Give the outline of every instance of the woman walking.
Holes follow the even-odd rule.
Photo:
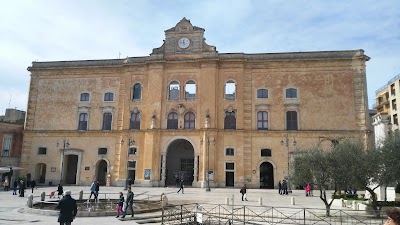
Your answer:
[[[121,192],[119,192],[119,197],[117,209],[117,214],[116,218],[118,218],[120,215],[121,214],[123,213],[122,208],[123,210],[123,204],[125,200],[124,199],[123,193]]]

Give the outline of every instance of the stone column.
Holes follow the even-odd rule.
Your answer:
[[[165,153],[161,153],[161,161],[162,159],[161,164],[161,185],[163,186],[165,185],[166,173],[166,155]]]

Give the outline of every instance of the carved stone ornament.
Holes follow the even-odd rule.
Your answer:
[[[182,114],[184,113],[186,109],[184,105],[183,104],[179,104],[178,107],[178,111],[180,115],[184,115]]]

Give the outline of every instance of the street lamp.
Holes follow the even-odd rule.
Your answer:
[[[290,181],[289,177],[290,175],[290,157],[289,144],[290,146],[289,135],[287,134],[282,138],[281,145],[285,145],[287,149],[287,159],[288,173],[287,171],[288,177],[287,176],[288,181],[288,192],[292,193],[290,186]],[[293,146],[296,146],[297,143],[294,137],[293,138],[293,143],[292,141]]]
[[[70,144],[69,145],[69,140],[64,137],[62,140],[63,142],[62,157],[61,162],[60,181],[61,186],[63,183],[63,179],[64,163],[65,149],[68,148],[69,148]],[[59,142],[57,142],[57,147],[59,146]]]
[[[127,159],[126,166],[126,180],[125,191],[129,186],[128,182],[129,178],[128,170],[129,166],[129,160],[130,148],[135,144],[135,140],[133,138],[129,133],[128,135],[127,152],[127,156],[126,161]],[[125,140],[121,140],[121,145],[123,145],[124,141]]]
[[[211,191],[210,186],[210,182],[209,184],[210,179],[209,175],[210,175],[209,167],[210,159],[210,149],[209,151],[210,146],[210,142],[213,142],[214,144],[215,140],[214,139],[212,140],[211,141],[209,137],[207,137],[207,175],[206,186],[206,190],[207,192]]]

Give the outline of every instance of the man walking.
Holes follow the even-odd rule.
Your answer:
[[[96,200],[96,192],[95,194],[96,188],[96,183],[97,182],[93,181],[90,187],[91,195],[90,193],[89,202],[91,199],[92,195],[94,195],[94,199]]]
[[[25,189],[25,183],[21,178],[20,183],[20,197],[24,197]]]
[[[127,195],[125,208],[123,214],[124,215],[120,218],[125,218],[128,208],[129,207],[130,207],[131,215],[131,217],[134,217],[133,206],[133,200],[134,194],[131,189],[131,187],[128,187],[128,191]]]
[[[59,213],[58,221],[60,224],[61,225],[71,225],[72,221],[75,219],[77,212],[77,205],[75,199],[74,200],[71,196],[71,191],[67,190],[66,192],[65,190],[65,195],[59,202],[56,208],[60,210],[60,215]]]
[[[36,188],[36,184],[35,180],[32,179],[31,184],[32,193],[33,193],[35,186]]]
[[[243,184],[245,185],[241,188],[240,192],[242,195],[242,200],[243,202],[245,198],[246,201],[248,201],[247,198],[247,191],[246,184]]]
[[[182,194],[184,194],[184,181],[185,180],[181,179],[180,184],[180,189],[176,192],[179,193],[182,189]]]

